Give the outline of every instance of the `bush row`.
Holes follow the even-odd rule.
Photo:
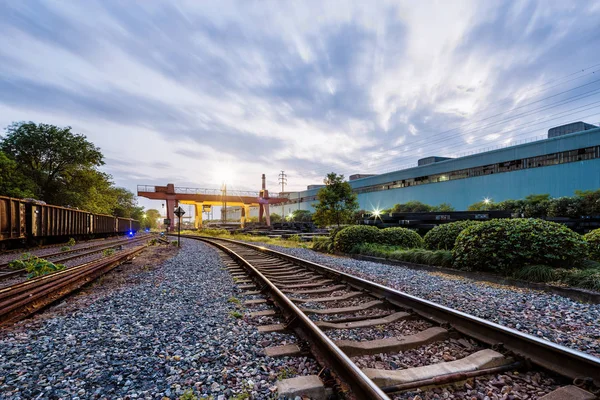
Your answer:
[[[393,228],[379,229],[372,226],[357,225],[344,228],[338,232],[333,239],[333,246],[335,250],[347,253],[351,253],[357,245],[368,244],[380,244],[394,246],[407,249],[412,248],[418,248],[423,247],[423,240],[419,234],[414,231],[404,228]]]

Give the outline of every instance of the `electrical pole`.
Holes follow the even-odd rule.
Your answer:
[[[287,176],[284,171],[285,170],[281,170],[281,172],[279,175],[279,184],[281,184],[281,189],[282,195],[285,190],[284,188],[287,183]],[[281,216],[283,222],[285,220],[285,216],[284,205],[282,202],[282,211]]]

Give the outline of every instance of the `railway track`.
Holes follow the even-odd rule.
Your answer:
[[[101,252],[105,250],[117,247],[122,245],[126,245],[134,243],[138,243],[149,239],[149,235],[143,235],[139,237],[120,239],[84,247],[42,255],[39,257],[55,263],[62,263]],[[15,270],[8,267],[9,263],[0,264],[0,281],[27,273],[24,269],[19,269]]]
[[[41,276],[22,282],[0,288],[0,326],[15,322],[39,311],[50,304],[76,290],[134,257],[148,245],[141,245],[98,260],[88,262],[46,275]]]
[[[524,374],[537,372],[555,377],[559,382],[547,399],[593,399],[600,392],[600,359],[535,337],[330,268],[262,247],[226,239],[185,236],[211,244],[227,255],[227,267],[246,296],[260,296],[244,303],[250,307],[262,304],[274,304],[278,310],[262,310],[249,315],[254,316],[271,316],[280,322],[257,327],[261,332],[278,332],[293,331],[300,339],[299,343],[264,349],[268,355],[299,355],[309,349],[326,371],[330,371],[338,383],[334,388],[338,393],[346,393],[353,399],[388,399],[395,394],[406,391],[454,384],[474,378],[494,380],[503,373],[517,370]],[[436,343],[449,343],[450,350],[457,343],[463,346],[456,354],[444,354],[444,361],[415,366],[396,367],[392,364],[382,365],[380,355],[414,351]],[[350,340],[343,334],[349,330],[357,334]],[[324,373],[320,380],[328,380]],[[392,335],[399,331],[406,334]],[[363,367],[356,366],[359,360]]]

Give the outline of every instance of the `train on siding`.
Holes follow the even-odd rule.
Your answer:
[[[34,200],[13,198],[0,196],[0,248],[17,247],[24,244],[37,245],[63,241],[70,238],[95,238],[121,234],[133,234],[140,229],[140,224],[137,220],[93,213],[76,209],[50,205]]]
[[[494,210],[495,211],[464,211],[442,212],[415,212],[393,213],[377,215],[371,213],[363,214],[361,224],[376,226],[380,228],[397,227],[403,227],[417,230],[421,233],[424,233],[439,225],[446,223],[467,220],[485,221],[493,219],[514,218],[521,218],[524,216],[510,212]],[[579,233],[583,234],[595,229],[600,228],[600,216],[582,216],[578,218],[548,217],[540,218],[545,220],[562,224]]]

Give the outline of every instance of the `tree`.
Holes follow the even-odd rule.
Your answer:
[[[434,209],[432,206],[425,204],[419,201],[410,201],[403,204],[397,204],[392,207],[391,211],[392,213],[413,212],[430,212]]]
[[[50,204],[60,204],[59,200],[64,189],[69,187],[72,182],[71,178],[74,172],[81,169],[90,169],[104,164],[102,155],[99,149],[87,140],[85,136],[72,133],[70,127],[61,128],[53,125],[45,124],[36,124],[32,122],[21,122],[13,124],[6,128],[7,136],[1,139],[0,148],[8,157],[16,163],[20,172],[34,183],[34,195]]]
[[[142,221],[143,217],[143,207],[137,206],[137,199],[133,193],[124,188],[115,187],[117,188],[112,188],[112,193],[115,198],[115,206],[113,210],[113,215],[118,217],[131,218]]]
[[[318,225],[323,226],[335,224],[339,227],[342,223],[351,223],[354,213],[358,208],[357,194],[353,193],[350,183],[344,181],[344,176],[332,172],[328,174],[324,181],[325,186],[318,191],[317,196],[318,204],[314,206],[316,210],[313,219]]]
[[[297,210],[292,213],[291,219],[296,222],[310,222],[312,221],[313,215],[310,211],[306,210]]]
[[[270,222],[273,223],[277,223],[282,222],[282,216],[276,213],[271,213],[270,216]]]
[[[149,209],[145,211],[145,217],[143,217],[141,221],[142,223],[142,227],[145,228],[155,229],[158,228],[159,220],[161,216],[159,211],[155,209]]]
[[[22,198],[34,197],[35,185],[33,181],[21,173],[16,162],[6,156],[4,152],[0,151],[0,196],[4,196]]]

